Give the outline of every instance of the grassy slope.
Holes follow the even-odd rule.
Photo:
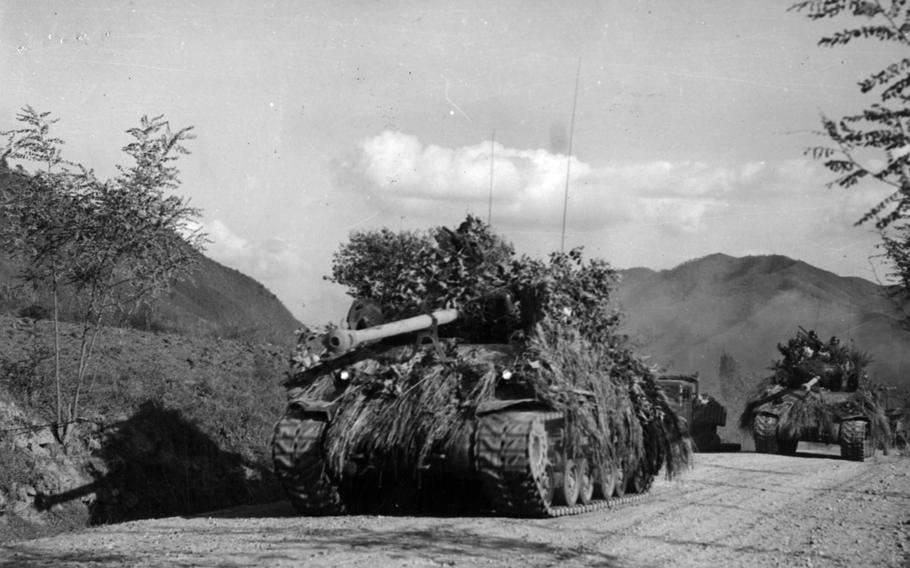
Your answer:
[[[81,423],[66,456],[53,442],[49,431],[41,426],[53,421],[52,361],[46,358],[35,365],[20,365],[16,373],[4,373],[0,380],[4,399],[17,401],[16,409],[0,408],[0,428],[8,433],[0,445],[3,462],[19,464],[0,478],[0,504],[5,498],[10,506],[0,508],[0,536],[29,536],[70,507],[87,504],[82,513],[92,523],[198,512],[280,496],[271,478],[268,442],[273,425],[285,406],[282,380],[286,355],[284,347],[215,338],[108,328],[99,338],[89,384],[82,395]],[[0,364],[25,363],[34,346],[51,344],[51,323],[0,316]],[[71,392],[78,331],[74,325],[63,325],[63,374],[66,394]],[[46,493],[57,514],[39,515],[32,509],[13,512],[23,494]],[[25,425],[38,426],[13,431]]]
[[[53,343],[50,322],[19,319],[10,316],[33,304],[50,304],[14,291],[20,268],[0,252],[0,539],[50,532],[86,521],[96,523],[152,516],[193,513],[257,499],[280,497],[271,478],[268,444],[274,422],[283,411],[285,395],[279,383],[298,322],[271,292],[251,278],[201,255],[190,282],[180,282],[153,306],[150,318],[134,318],[132,323],[159,333],[109,327],[102,332],[80,401],[80,422],[66,452],[56,444],[47,425],[54,420],[53,362],[47,356]],[[62,325],[62,373],[67,400],[72,399],[79,329],[75,324]],[[13,186],[18,175],[0,166],[0,191]],[[48,513],[35,510],[35,494],[45,494],[52,507]]]
[[[202,257],[190,280],[177,283],[166,297],[161,299],[155,307],[154,321],[165,328],[181,332],[203,330],[223,336],[243,339],[254,338],[285,344],[294,339],[294,330],[302,326],[276,296],[260,283],[236,270],[220,264],[206,257]]]
[[[155,300],[150,317],[136,316],[131,321],[132,325],[139,328],[187,334],[202,334],[235,339],[258,340],[287,344],[294,340],[294,333],[301,325],[273,293],[256,280],[199,254],[198,262],[188,280],[176,282],[165,295]],[[18,267],[0,254],[0,311],[15,312],[29,304],[27,300],[2,294],[3,290],[18,284]],[[47,299],[39,298],[36,302],[46,307],[51,304]]]

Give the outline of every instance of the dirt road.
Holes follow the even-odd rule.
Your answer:
[[[848,462],[815,453],[802,452],[796,457],[770,456],[750,453],[698,455],[693,468],[674,481],[657,480],[649,498],[611,510],[573,517],[545,520],[501,518],[380,517],[370,516],[315,518],[296,517],[286,504],[228,510],[206,517],[156,519],[101,527],[45,539],[17,542],[0,547],[0,566],[207,566],[406,567],[544,567],[732,566],[754,568],[768,566],[910,566],[910,459],[882,455],[867,463]]]

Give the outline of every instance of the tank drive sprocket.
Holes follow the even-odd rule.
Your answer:
[[[272,447],[274,469],[290,501],[298,512],[310,515],[329,515],[344,514],[345,508],[337,488],[327,474],[321,447],[322,439],[327,423],[327,418],[324,413],[308,412],[298,406],[291,406],[275,426]]]

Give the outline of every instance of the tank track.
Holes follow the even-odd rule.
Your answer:
[[[778,452],[777,425],[778,421],[777,417],[765,414],[759,414],[754,418],[753,431],[753,438],[756,452],[761,453],[776,454]]]
[[[874,456],[874,445],[867,439],[866,432],[868,427],[866,422],[861,420],[846,420],[841,423],[840,430],[840,436],[841,456],[846,460],[862,462],[866,459]]]
[[[524,412],[504,412],[484,416],[478,419],[478,426],[472,442],[476,450],[476,464],[479,470],[485,495],[495,511],[502,515],[522,517],[558,517],[582,514],[638,502],[648,497],[646,493],[630,494],[620,497],[594,499],[589,503],[570,506],[554,506],[545,500],[539,484],[532,471],[528,441],[532,428],[542,430],[544,421],[562,418],[560,413]],[[299,513],[309,515],[339,515],[347,512],[339,490],[325,471],[321,445],[327,422],[325,414],[305,411],[292,405],[275,426],[272,444],[274,470],[292,504]]]
[[[594,499],[589,503],[570,506],[552,506],[544,497],[546,487],[541,487],[530,456],[528,440],[533,428],[544,421],[562,418],[560,413],[524,412],[504,412],[482,416],[479,420],[475,438],[476,460],[486,496],[495,511],[502,515],[525,517],[559,517],[587,513],[642,501],[648,497],[647,493],[633,494],[607,499]]]
[[[329,478],[325,470],[321,446],[322,437],[327,425],[327,420],[324,414],[305,411],[299,407],[291,406],[275,426],[272,444],[272,454],[274,470],[290,501],[298,512],[309,515],[333,515],[342,514],[346,512],[337,488]]]

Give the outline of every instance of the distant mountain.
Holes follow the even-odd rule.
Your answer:
[[[717,390],[720,357],[723,351],[735,358],[742,372],[767,377],[770,364],[780,356],[775,344],[785,342],[797,332],[798,326],[816,330],[823,340],[836,335],[844,343],[869,352],[874,359],[870,374],[876,379],[897,384],[910,384],[910,333],[900,326],[901,315],[885,295],[885,288],[861,278],[840,276],[799,261],[778,255],[737,258],[719,253],[687,262],[670,270],[656,271],[644,268],[621,270],[622,280],[614,294],[615,304],[627,314],[621,331],[630,335],[650,361],[675,373],[699,372],[705,389]]]
[[[275,343],[288,343],[294,341],[294,330],[302,326],[274,294],[257,281],[239,272],[201,255],[189,279],[178,282],[148,310],[130,319],[131,327],[187,334],[201,334],[236,339],[260,340]],[[0,254],[0,312],[20,313],[22,309],[34,304],[48,308],[50,304],[45,298],[34,302],[27,301],[7,291],[17,283],[18,267]]]

